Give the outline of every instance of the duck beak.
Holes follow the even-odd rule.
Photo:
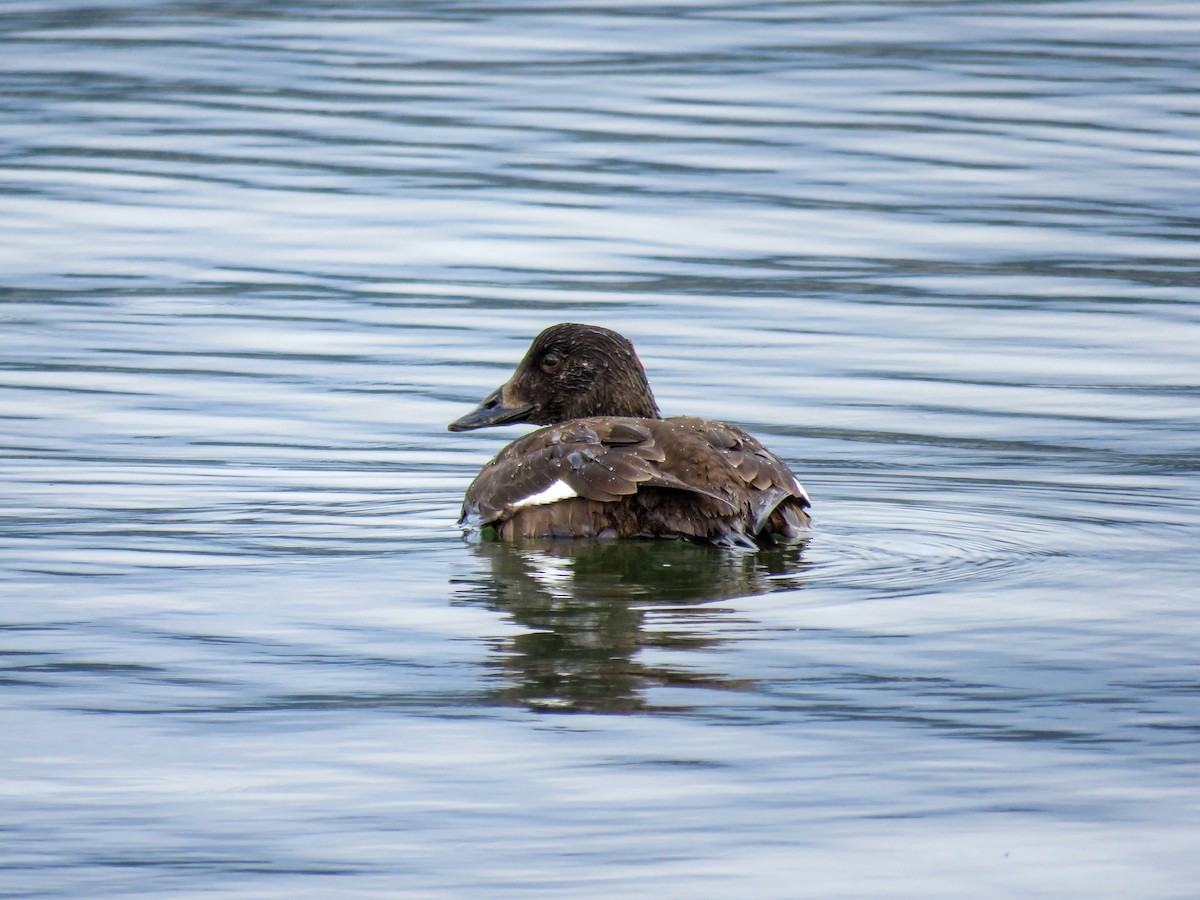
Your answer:
[[[535,408],[532,404],[506,406],[503,397],[504,386],[501,386],[486,397],[476,409],[451,423],[448,428],[452,433],[514,422],[524,421],[524,417]]]

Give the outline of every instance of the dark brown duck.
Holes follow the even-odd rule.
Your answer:
[[[693,417],[662,418],[632,343],[621,335],[605,328],[569,323],[549,327],[538,336],[510,379],[486,398],[478,408],[449,425],[452,432],[510,423],[528,423],[546,426],[511,443],[485,466],[467,490],[459,524],[473,528],[494,528],[500,537],[665,537],[750,549],[796,539],[808,528],[810,499],[790,469],[754,438],[734,425]]]

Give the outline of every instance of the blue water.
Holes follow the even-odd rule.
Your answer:
[[[842,897],[1081,896],[1193,897],[1200,877],[1200,486],[1200,10],[1182,1],[556,4],[56,2],[5,3],[0,60],[0,896]],[[665,414],[703,414],[743,425],[790,463],[815,499],[812,539],[797,549],[747,556],[670,543],[508,545],[464,542],[454,523],[469,479],[521,426],[452,435],[444,428],[504,379],[540,328],[562,320],[608,325],[634,339]]]

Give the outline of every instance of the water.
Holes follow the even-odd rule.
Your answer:
[[[0,69],[0,655],[0,895],[471,896],[1192,896],[1200,873],[1199,582],[1200,284],[1200,14],[1187,2],[490,4],[173,3],[6,3]],[[507,546],[464,543],[453,524],[470,477],[519,427],[453,435],[444,428],[504,378],[537,330],[564,319],[608,325],[635,339],[664,410],[739,422],[792,464],[814,497],[816,529],[804,548],[749,557],[669,544]]]

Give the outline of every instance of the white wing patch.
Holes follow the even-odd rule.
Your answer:
[[[544,505],[580,496],[577,492],[560,479],[556,481],[542,491],[517,500],[511,504],[510,508],[514,510],[529,506]]]
[[[793,475],[793,483],[798,495],[804,499],[807,502],[811,503],[809,496],[799,481]]]

